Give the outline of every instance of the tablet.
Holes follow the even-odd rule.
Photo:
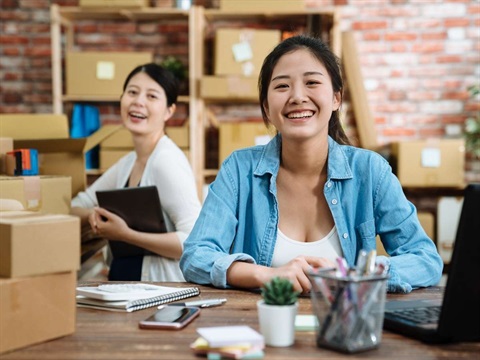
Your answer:
[[[147,186],[143,187],[134,187],[111,190],[97,191],[96,194],[99,206],[114,213],[124,219],[128,226],[133,229],[138,231],[152,233],[163,233],[167,232],[157,188],[156,186]],[[109,243],[113,257],[137,256],[151,254],[148,250],[120,241],[112,241],[115,239],[109,239]]]

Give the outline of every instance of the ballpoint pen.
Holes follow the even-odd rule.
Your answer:
[[[206,308],[223,305],[223,304],[228,300],[224,298],[220,298],[218,299],[208,299],[195,301],[185,302],[180,302],[168,304],[168,305],[181,306],[191,306],[195,307]],[[166,305],[162,305],[157,308],[161,309]]]

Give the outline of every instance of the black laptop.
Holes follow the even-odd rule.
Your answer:
[[[458,225],[443,301],[421,300],[399,301],[387,301],[385,308],[384,329],[399,333],[428,343],[441,343],[471,341],[480,341],[480,184],[470,184],[465,188],[464,199],[460,219]]]
[[[143,187],[135,187],[112,190],[100,191],[96,192],[97,199],[99,206],[116,214],[126,221],[128,226],[133,229],[139,231],[153,233],[164,233],[167,231],[157,188],[156,186],[145,186]],[[113,257],[121,257],[145,255],[152,253],[145,249],[120,241],[114,241],[110,239],[109,244]]]

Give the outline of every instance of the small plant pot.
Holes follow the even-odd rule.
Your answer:
[[[298,303],[291,305],[268,305],[264,303],[264,299],[257,302],[257,307],[260,331],[264,337],[265,343],[266,345],[274,347],[287,347],[293,345],[295,340],[295,319],[298,309]]]

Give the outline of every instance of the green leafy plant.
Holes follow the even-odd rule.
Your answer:
[[[180,60],[173,56],[168,56],[159,64],[163,67],[167,69],[172,72],[179,81],[181,81],[185,80],[188,76],[188,71],[186,67]]]
[[[480,112],[477,112],[476,117],[470,117],[466,119],[465,124],[465,129],[466,147],[466,151],[473,155],[474,158],[480,159]],[[474,97],[480,94],[480,85],[476,85],[468,88],[469,91],[472,97]]]
[[[293,285],[290,280],[285,278],[275,277],[268,282],[264,284],[261,290],[261,293],[264,300],[265,304],[270,305],[293,305],[298,299],[300,292],[294,290]]]

